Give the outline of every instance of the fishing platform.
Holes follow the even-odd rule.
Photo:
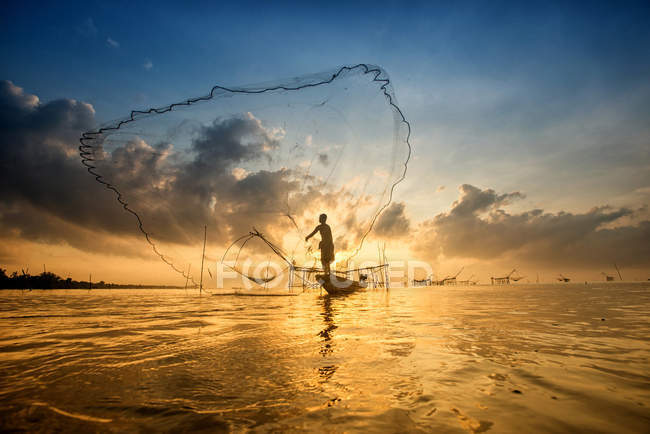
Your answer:
[[[281,273],[263,278],[247,275],[235,267],[225,264],[222,257],[222,264],[258,285],[266,286],[270,282],[288,271],[288,287],[290,291],[294,288],[300,287],[304,290],[321,288],[331,295],[339,295],[353,293],[361,290],[382,288],[389,289],[390,285],[390,279],[389,266],[384,257],[378,265],[342,270],[333,268],[328,275],[321,267],[310,267],[297,265],[294,260],[290,260],[288,255],[280,248],[267,239],[258,231],[253,228],[252,232],[236,241],[243,241],[243,245],[250,239],[256,237],[260,239],[279,257],[288,265]],[[234,242],[226,251],[224,257]]]

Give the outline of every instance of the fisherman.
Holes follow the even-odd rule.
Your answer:
[[[307,241],[318,232],[320,232],[321,240],[319,244],[319,247],[321,251],[321,261],[323,269],[326,274],[330,274],[330,264],[334,259],[334,247],[331,230],[330,226],[326,224],[327,217],[326,214],[321,214],[319,217],[320,224],[315,228],[313,232],[308,235],[304,240]]]

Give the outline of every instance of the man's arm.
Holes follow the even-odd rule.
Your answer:
[[[317,226],[307,237],[306,235],[305,241],[307,241],[318,232],[319,228],[319,226]]]

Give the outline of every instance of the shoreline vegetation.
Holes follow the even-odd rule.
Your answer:
[[[125,284],[107,283],[102,280],[98,282],[84,281],[79,281],[68,278],[64,279],[54,273],[45,271],[37,275],[31,275],[23,270],[19,273],[15,271],[9,275],[7,275],[6,269],[0,268],[0,289],[141,289],[145,288],[150,289],[178,289],[184,287],[169,285],[157,285]]]

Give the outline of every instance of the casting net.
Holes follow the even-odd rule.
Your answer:
[[[133,231],[140,231],[155,254],[179,274],[196,282],[199,266],[188,277],[188,266],[202,250],[204,226],[208,228],[206,258],[217,261],[222,259],[233,269],[243,273],[242,263],[268,263],[271,256],[280,257],[282,263],[312,266],[318,261],[318,236],[306,243],[303,238],[317,225],[319,214],[326,213],[333,232],[337,263],[343,263],[359,254],[378,217],[391,201],[395,186],[404,179],[411,152],[409,141],[410,126],[397,104],[387,73],[377,66],[361,64],[341,67],[331,71],[247,86],[214,86],[208,94],[163,107],[134,111],[129,116],[82,135],[80,150],[82,161],[96,180],[115,192],[119,204],[134,217]],[[267,265],[257,283],[270,279]]]

